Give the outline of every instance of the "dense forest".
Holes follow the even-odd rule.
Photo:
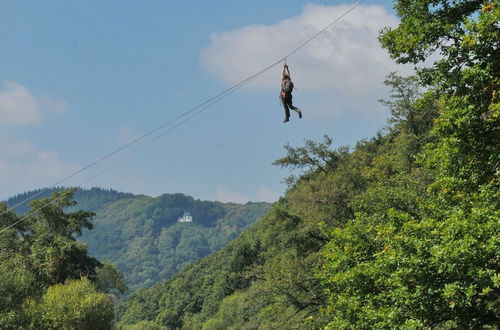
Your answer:
[[[123,273],[128,286],[132,290],[141,287],[148,287],[171,276],[188,264],[221,248],[236,237],[249,225],[254,223],[270,209],[270,203],[251,203],[241,204],[201,201],[182,194],[165,194],[156,198],[145,196],[137,196],[109,203],[97,211],[93,222],[94,230],[84,231],[81,240],[89,245],[89,254],[101,260],[106,260],[118,266]],[[193,223],[180,223],[176,220],[187,211],[193,216]]]
[[[168,278],[188,264],[219,249],[235,238],[249,225],[255,222],[270,210],[270,204],[262,202],[241,204],[201,201],[182,194],[165,194],[155,198],[94,187],[90,189],[78,189],[73,192],[73,198],[77,205],[65,207],[65,211],[81,210],[95,212],[92,220],[93,230],[84,229],[79,240],[87,244],[90,256],[113,263],[122,271],[130,291],[140,287],[148,287],[160,281]],[[32,191],[20,194],[6,201],[7,205],[13,207],[19,204],[15,209],[18,214],[25,214],[29,209],[28,203],[20,203],[32,196],[48,198],[55,192],[63,191],[63,187]],[[194,219],[193,223],[177,223],[177,219],[185,212],[190,212]]]
[[[70,206],[65,209],[72,211],[78,209],[94,212],[106,205],[107,203],[116,201],[121,199],[134,197],[134,194],[120,192],[110,189],[103,189],[98,187],[94,187],[90,189],[81,188],[73,192],[73,198],[77,205],[78,206]],[[18,214],[25,214],[30,210],[29,201],[33,199],[48,198],[55,192],[56,192],[66,189],[65,187],[51,187],[53,188],[33,190],[21,193],[5,201],[8,207],[13,209]]]
[[[137,288],[150,286],[161,280],[165,280],[190,263],[222,247],[269,210],[269,203],[251,203],[241,204],[201,201],[182,194],[165,194],[156,198],[123,193],[96,188],[90,190],[55,188],[24,193],[14,197],[0,206],[1,222],[4,228],[13,223],[13,227],[0,233],[0,265],[2,272],[0,276],[0,329],[45,328],[105,329],[111,327],[113,320],[113,305],[120,296]],[[6,209],[7,205],[15,206],[32,195],[38,198],[27,206],[19,205],[20,215]],[[190,211],[194,222],[178,224],[177,220],[186,211]],[[89,243],[92,248],[88,249],[84,242]],[[63,316],[58,313],[76,313]],[[39,212],[29,212],[40,208]]]
[[[116,267],[89,256],[85,245],[74,238],[92,227],[91,212],[67,208],[74,205],[69,194],[57,191],[51,198],[55,203],[0,234],[0,324],[7,329],[214,329],[492,329],[500,327],[500,168],[500,50],[500,4],[498,0],[394,0],[395,9],[401,20],[399,26],[380,31],[380,43],[397,62],[419,65],[414,76],[405,77],[389,72],[385,83],[391,90],[390,97],[381,101],[390,111],[387,127],[373,138],[358,142],[354,149],[346,147],[332,148],[333,139],[326,135],[322,141],[306,140],[303,146],[285,145],[285,155],[274,164],[291,170],[286,194],[255,225],[240,224],[246,230],[223,248],[184,268],[164,282],[136,290],[116,307],[114,316],[109,296],[117,297],[126,289],[123,277]],[[129,228],[117,224],[121,215],[101,217],[103,229],[107,225],[125,240],[138,245],[141,252],[159,248],[169,258],[174,239],[185,224],[170,223],[179,215],[154,216],[155,210],[168,210],[171,199],[185,198],[192,208],[199,202],[182,195],[168,195],[155,199],[135,197],[128,200],[119,198],[104,206],[117,209],[132,220]],[[188,232],[208,246],[196,228],[227,228],[228,222],[218,223],[223,207],[215,204],[207,209],[216,214]],[[141,253],[127,255],[154,269],[161,260],[146,260]],[[15,222],[21,217],[9,211],[0,217],[2,227]],[[154,231],[153,242],[140,242],[141,236]],[[47,199],[31,202],[35,208],[45,204]],[[90,246],[103,241],[96,235]],[[227,215],[239,210],[224,209]],[[153,231],[166,222],[168,227]]]
[[[307,141],[303,147],[285,146],[287,154],[274,164],[292,169],[287,193],[264,218],[223,249],[188,267],[164,283],[136,291],[118,309],[119,325],[126,329],[307,329],[468,328],[496,328],[500,326],[500,241],[499,174],[500,154],[499,123],[500,35],[499,26],[500,10],[498,2],[468,0],[458,1],[401,0],[394,3],[402,22],[397,28],[381,31],[380,42],[397,62],[417,64],[439,53],[434,65],[418,69],[414,77],[403,77],[390,73],[385,83],[393,90],[389,99],[381,100],[391,112],[387,128],[371,139],[359,142],[351,153],[347,147],[331,149],[332,140],[326,135],[323,141]]]

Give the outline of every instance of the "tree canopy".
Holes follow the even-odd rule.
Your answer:
[[[76,240],[83,230],[92,228],[92,212],[83,211],[65,212],[66,208],[75,206],[72,196],[75,189],[53,192],[51,197],[33,201],[29,204],[33,211],[23,216],[18,216],[10,211],[0,216],[0,223],[4,229],[9,225],[16,224],[0,233],[0,323],[3,329],[110,329],[113,321],[113,305],[107,292],[123,292],[127,289],[123,284],[123,277],[116,267],[110,264],[103,264],[96,259],[88,255],[86,245]],[[2,203],[0,209],[2,213],[6,210],[6,205]],[[114,277],[104,276],[111,273]]]
[[[500,285],[498,272],[500,263],[499,146],[499,26],[500,10],[498,1],[446,0],[396,0],[394,9],[401,18],[400,26],[380,32],[380,42],[397,62],[420,64],[414,77],[403,77],[390,72],[385,83],[391,88],[390,98],[382,101],[391,112],[387,128],[372,139],[358,142],[353,152],[344,147],[331,149],[332,139],[326,136],[321,142],[307,141],[302,147],[285,146],[286,155],[274,163],[294,170],[287,193],[262,220],[222,250],[194,264],[161,285],[136,292],[119,309],[120,325],[148,321],[169,328],[238,329],[274,328],[299,329],[466,328],[496,328],[500,321]]]
[[[211,243],[199,232],[201,228],[221,233],[237,228],[247,228],[238,238],[204,258],[188,265],[164,282],[137,290],[117,307],[117,327],[127,329],[393,329],[491,329],[500,327],[500,202],[499,75],[500,9],[498,0],[394,0],[395,8],[402,21],[398,27],[381,31],[380,42],[397,62],[419,64],[414,76],[405,77],[389,72],[385,83],[391,90],[390,97],[381,101],[391,111],[388,126],[371,139],[361,141],[352,149],[345,147],[332,148],[333,139],[326,135],[320,142],[308,140],[300,147],[285,145],[285,156],[274,163],[292,171],[287,192],[258,223],[248,226],[244,216],[255,211],[197,201],[180,194],[149,198],[121,199],[108,205],[123,212],[134,221],[119,228],[116,224],[117,213],[103,217],[103,226],[120,233],[137,248],[130,258],[142,263],[145,279],[158,269],[158,262],[143,257],[158,248],[169,258],[176,255],[182,233],[187,233],[187,245],[204,246],[208,254]],[[30,327],[86,328],[90,319],[101,328],[110,327],[109,306],[103,294],[123,291],[123,279],[116,269],[89,256],[85,246],[74,238],[92,227],[91,213],[83,211],[64,212],[73,202],[61,192],[51,196],[53,203],[0,235],[0,323],[7,328]],[[194,215],[205,214],[203,223],[186,231],[174,221],[188,206]],[[0,219],[2,226],[14,223],[19,217],[7,212]],[[59,318],[62,310],[79,310],[82,314]],[[115,255],[121,241],[105,247]],[[45,205],[47,200],[33,202],[32,207]],[[70,295],[76,297],[75,301],[63,299]]]

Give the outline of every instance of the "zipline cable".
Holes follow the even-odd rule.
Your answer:
[[[62,179],[52,185],[25,199],[11,207],[8,208],[0,214],[1,216],[10,211],[42,194],[46,191],[57,186],[81,173],[116,154],[130,146],[162,129],[200,108],[212,102],[231,94],[233,90],[238,89],[249,81],[254,78],[282,62],[283,58],[238,83],[227,89],[221,92],[215,96],[203,102],[198,105],[153,129],[118,148],[94,161],[82,168]]]
[[[166,122],[129,142],[92,162],[87,165],[50,186],[31,196],[11,207],[7,207],[0,215],[1,216],[40,195],[50,189],[55,187],[105,160],[134,144],[153,134],[202,107],[202,110],[195,113],[174,126],[144,145],[143,147],[181,125],[188,120],[209,108],[213,105],[240,88],[251,80],[282,62],[286,63],[286,59],[296,53],[335,24],[366,0],[360,0],[349,9],[311,37],[302,43],[284,57],[229,88],[226,89],[216,95],[192,108],[180,114],[174,118]],[[25,219],[29,215],[25,215],[24,217],[12,224],[0,230],[1,233]],[[52,201],[46,205],[39,208],[28,213],[30,215],[52,203]],[[87,183],[87,181],[79,185]]]
[[[366,0],[361,0],[356,3],[348,10],[334,20],[307,40],[301,44],[287,55],[286,55],[284,59],[286,62],[286,58],[291,56],[293,55],[308,44],[335,24],[364,2]]]
[[[205,111],[220,101],[225,97],[231,94],[239,89],[254,78],[258,76],[258,73],[247,79],[242,83],[236,85],[222,97],[212,101],[190,116],[189,116],[160,134],[140,146],[109,166],[84,181],[77,186],[79,188],[105,172],[118,165],[138,152],[147,146],[186,122],[192,118]],[[29,212],[16,221],[4,228],[0,230],[0,234],[31,216],[41,210],[65,198],[68,193],[63,193],[61,196],[48,202],[40,207]],[[282,62],[280,61],[262,70],[261,74]]]

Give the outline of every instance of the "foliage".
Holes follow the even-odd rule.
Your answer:
[[[358,189],[362,189],[364,180],[358,175],[346,175],[357,171],[348,163],[349,155],[342,151],[327,150],[339,160],[332,162],[327,174],[320,170],[316,175],[312,174],[309,181],[299,180],[285,198],[274,205],[271,211],[254,226],[250,227],[238,238],[220,250],[186,268],[164,283],[133,293],[118,309],[119,325],[134,324],[143,319],[171,328],[228,328],[239,329],[270,328],[299,328],[314,328],[326,322],[319,310],[326,302],[320,283],[313,271],[320,266],[320,248],[327,242],[318,227],[321,222],[330,223],[328,215],[330,210],[348,218],[353,215],[345,205],[334,206],[329,201],[330,197],[339,200],[346,199]],[[317,185],[316,195],[310,193],[311,184]],[[314,205],[310,205],[310,198],[318,199]],[[320,184],[328,178],[329,185]],[[336,190],[330,187],[337,183]],[[320,215],[315,210],[321,210]]]
[[[340,158],[348,152],[347,148],[341,148],[337,151],[329,150],[333,140],[328,136],[324,134],[322,142],[317,142],[310,140],[305,140],[305,147],[293,147],[287,144],[284,147],[287,152],[286,156],[275,161],[273,165],[284,167],[287,167],[293,170],[299,169],[303,171],[300,172],[302,180],[306,179],[311,175],[319,171],[320,172],[327,173],[334,169]],[[292,184],[298,179],[294,176],[291,176],[285,180],[290,184]]]
[[[425,190],[429,177],[416,162],[414,152],[421,144],[411,144],[417,133],[417,140],[426,141],[436,108],[430,100],[412,108],[414,121],[420,130],[413,132],[407,122],[406,117],[394,118],[387,134],[378,136],[372,140],[359,142],[354,152],[349,153],[346,148],[330,149],[331,140],[328,136],[320,143],[307,141],[304,147],[286,147],[287,156],[279,160],[276,164],[305,172],[292,185],[284,198],[274,205],[271,211],[256,224],[224,248],[180,272],[167,282],[133,294],[118,309],[120,324],[133,324],[141,320],[148,320],[170,328],[239,329],[272,328],[303,329],[315,329],[326,325],[332,316],[324,309],[329,300],[329,292],[324,290],[327,285],[317,273],[324,265],[324,250],[331,240],[329,229],[346,227],[361,209],[372,205],[383,209],[386,205],[375,202],[381,191],[387,191],[387,203],[399,208],[415,209],[415,203],[410,199],[419,197]],[[387,185],[391,186],[396,176],[405,177],[410,169],[416,173],[406,179],[405,183],[389,191]],[[393,74],[394,83],[406,93],[411,86]],[[310,159],[314,159],[321,167],[313,166]],[[366,200],[359,199],[364,193]]]
[[[42,296],[39,302],[30,299],[26,302],[24,307],[31,320],[29,327],[35,329],[65,329],[86,330],[111,329],[113,320],[113,307],[111,301],[105,294],[97,292],[92,283],[88,279],[84,278],[80,280],[70,280],[63,284],[56,284],[48,288],[47,292]]]
[[[96,268],[96,286],[100,292],[112,293],[116,295],[124,294],[128,289],[125,283],[124,276],[116,266],[108,262],[103,262],[100,267]]]
[[[103,207],[107,203],[119,200],[125,198],[129,198],[134,196],[133,194],[120,192],[110,189],[105,189],[95,187],[88,189],[80,188],[74,191],[73,196],[78,205],[78,209],[89,211],[95,211]],[[6,202],[7,206],[12,207],[16,206],[13,210],[18,214],[26,214],[29,210],[29,201],[23,202],[28,199],[30,200],[35,198],[37,199],[50,197],[53,193],[67,189],[63,187],[54,187],[54,188],[34,190],[22,193],[10,198]],[[68,207],[67,211],[75,211],[76,207]]]
[[[96,188],[74,190],[74,197],[79,209],[96,212],[92,224],[96,230],[83,230],[80,240],[89,245],[89,254],[101,260],[106,260],[118,266],[124,275],[124,283],[132,290],[142,287],[148,287],[171,276],[190,263],[219,249],[236,237],[250,224],[254,222],[269,210],[270,205],[266,203],[248,203],[243,205],[232,203],[222,203],[196,200],[182,194],[165,194],[156,198],[141,196]],[[37,194],[42,191],[30,191],[8,200],[7,204],[12,206],[29,197]],[[196,220],[192,223],[177,223],[177,219],[188,210]],[[61,191],[62,187],[45,191],[40,196],[53,192]],[[76,206],[67,205],[64,211],[77,211]],[[105,277],[112,274],[105,274],[98,267],[98,272]],[[119,293],[121,289],[111,288],[112,293]],[[102,284],[96,284],[102,289]],[[105,264],[104,268],[110,271]],[[18,208],[23,209],[22,205]]]
[[[46,286],[63,282],[68,278],[79,278],[83,276],[95,278],[95,269],[100,263],[94,258],[88,256],[86,246],[73,237],[82,234],[82,228],[92,229],[91,217],[94,213],[83,211],[78,211],[70,213],[63,212],[63,208],[76,205],[72,200],[72,190],[54,192],[50,199],[41,199],[31,202],[31,207],[39,211],[23,216],[23,221],[19,222],[14,226],[2,233],[2,260],[17,263],[16,267],[22,267],[26,269],[30,269],[35,277],[37,283]],[[13,213],[8,213],[0,219],[4,226],[10,223],[17,222],[17,217]]]
[[[380,213],[368,206],[348,227],[335,229],[331,234],[331,240],[323,252],[328,261],[323,268],[322,274],[330,297],[327,311],[335,319],[329,324],[333,328],[353,327],[358,328],[429,327],[446,325],[461,328],[472,328],[494,323],[499,305],[497,276],[499,241],[498,221],[499,215],[498,191],[491,187],[480,193],[475,199],[475,206],[468,212],[457,210],[443,219],[443,211],[436,206],[428,205],[427,214],[413,216],[388,204]],[[380,202],[385,197],[378,195],[376,200]]]
[[[412,151],[418,167],[391,176],[391,180],[373,185],[355,200],[355,217],[347,225],[330,231],[329,242],[322,251],[326,261],[320,273],[329,297],[325,311],[331,318],[328,328],[478,328],[499,326],[499,301],[498,266],[500,261],[498,171],[499,144],[498,135],[498,69],[499,13],[498,2],[489,4],[478,1],[416,1],[396,1],[396,9],[402,18],[400,26],[381,35],[382,43],[398,61],[418,63],[438,49],[442,57],[433,66],[419,71],[420,80],[428,85],[439,109],[423,149]],[[410,109],[425,98],[416,97],[404,107]],[[425,173],[431,180],[422,180],[421,173]],[[399,105],[392,102],[388,106]]]
[[[101,260],[107,260],[118,266],[124,275],[127,286],[132,290],[142,287],[149,287],[162,280],[166,279],[193,262],[221,248],[240,234],[246,228],[269,210],[270,205],[266,203],[248,203],[243,205],[231,203],[222,203],[196,200],[182,194],[165,194],[155,198],[144,196],[136,196],[109,203],[97,211],[94,222],[95,230],[85,232],[82,238],[90,247],[89,253]],[[194,219],[193,223],[178,223],[177,219],[186,211],[190,212]]]
[[[118,328],[121,330],[167,330],[168,328],[158,325],[153,322],[149,321],[141,321],[133,325],[128,325],[121,327]]]
[[[391,111],[388,128],[370,140],[359,142],[351,153],[345,148],[331,149],[332,140],[326,136],[322,142],[307,141],[303,147],[285,146],[287,155],[274,163],[298,171],[289,181],[290,187],[286,194],[264,218],[224,248],[178,273],[167,282],[137,292],[120,306],[118,314],[121,324],[133,324],[144,319],[169,328],[224,329],[296,329],[467,328],[495,328],[499,326],[500,294],[499,271],[500,259],[498,158],[500,154],[498,88],[499,7],[497,2],[441,0],[396,0],[396,9],[401,18],[400,27],[383,31],[379,39],[397,61],[417,63],[439,50],[441,56],[432,66],[417,70],[417,77],[402,77],[391,73],[385,82],[391,89],[391,99],[382,101]]]
[[[391,73],[385,82],[391,89],[391,99],[381,101],[391,110],[388,128],[370,140],[359,142],[351,153],[346,147],[331,149],[332,139],[327,136],[320,142],[307,140],[302,147],[285,146],[286,156],[274,162],[295,172],[285,196],[256,224],[248,227],[242,235],[219,250],[184,268],[166,281],[135,292],[117,308],[117,317],[121,328],[256,329],[348,329],[497,328],[500,324],[500,248],[499,117],[499,26],[500,10],[498,1],[456,0],[396,0],[394,6],[402,22],[397,28],[384,30],[380,36],[381,43],[399,63],[420,63],[438,51],[439,57],[430,67],[418,69],[416,77],[402,77]],[[151,256],[180,261],[211,252],[210,242],[201,230],[224,233],[235,224],[228,217],[229,210],[225,205],[196,201],[181,195],[165,195],[155,199],[142,196],[107,204],[99,224],[108,236],[119,238],[102,247],[117,256],[127,243],[127,259],[137,262],[120,264],[127,271],[137,263],[141,284],[153,276],[160,262]],[[0,287],[0,293],[9,292],[0,302],[20,305],[34,281],[59,278],[50,271],[44,276],[22,270],[23,258],[14,258],[16,236],[11,232],[0,248],[0,253],[11,256],[0,266],[12,274]],[[49,220],[58,214],[50,209],[40,227],[48,228],[62,237],[87,224],[83,213],[63,218],[65,225],[62,229]],[[29,314],[4,306],[0,315],[5,322],[30,322]],[[199,225],[173,223],[186,210],[203,219]],[[6,213],[4,223],[15,221],[15,216]],[[248,225],[242,216],[237,222],[243,228]],[[233,205],[231,210],[237,214],[241,209]],[[182,248],[181,237],[189,249]],[[106,242],[103,235],[95,241]]]
[[[72,197],[74,190],[69,190],[53,192],[51,197],[30,202],[31,209],[38,210],[20,217],[10,211],[0,216],[0,223],[3,228],[13,225],[0,233],[0,323],[3,329],[38,328],[68,328],[79,329],[110,328],[113,317],[112,303],[106,295],[97,292],[92,283],[101,278],[98,269],[103,266],[98,260],[88,255],[86,246],[74,238],[82,233],[82,228],[91,229],[92,225],[90,220],[94,213],[84,211],[64,212],[67,208],[75,206]],[[117,287],[112,278],[106,283],[109,288]],[[6,211],[6,205],[1,203],[0,212]],[[115,279],[119,279],[120,275],[116,273]]]

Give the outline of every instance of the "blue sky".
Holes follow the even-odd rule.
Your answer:
[[[0,200],[30,189],[47,186],[209,98],[284,56],[299,44],[352,6],[353,2],[335,1],[141,1],[16,1],[2,0],[0,6]],[[375,34],[384,26],[398,24],[389,1],[367,1],[331,29],[288,60],[295,84],[294,103],[303,109],[304,119],[293,117],[289,123],[283,125],[284,114],[277,97],[280,82],[279,67],[274,68],[218,104],[162,137],[122,163],[85,184],[150,195],[181,192],[201,199],[242,202],[248,200],[275,200],[286,188],[281,182],[288,172],[270,164],[284,154],[283,144],[301,145],[305,139],[320,139],[324,133],[333,137],[335,146],[352,145],[362,138],[368,138],[384,126],[387,113],[376,101],[388,95],[382,80],[391,70],[408,71],[395,65],[378,45]],[[64,185],[79,185],[115,161],[111,159],[67,181]]]

